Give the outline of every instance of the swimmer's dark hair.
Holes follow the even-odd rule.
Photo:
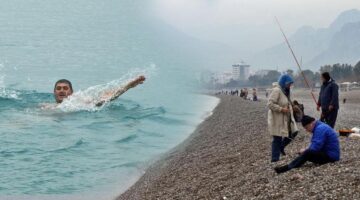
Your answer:
[[[56,89],[57,84],[61,83],[65,83],[68,84],[72,92],[73,92],[72,84],[69,80],[65,79],[61,79],[57,81],[54,86],[54,92]]]

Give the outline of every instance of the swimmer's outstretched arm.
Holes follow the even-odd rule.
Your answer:
[[[96,102],[96,106],[101,106],[107,101],[111,101],[115,100],[124,93],[128,90],[135,87],[140,84],[141,84],[145,81],[145,77],[143,76],[139,76],[134,80],[128,83],[126,86],[119,89],[113,93],[109,94],[106,94],[101,98],[105,100],[102,100],[97,103]]]

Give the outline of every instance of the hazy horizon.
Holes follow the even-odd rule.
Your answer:
[[[275,22],[274,17],[278,17],[283,27],[288,35],[292,35],[300,28],[304,26],[311,26],[315,28],[326,28],[335,20],[338,15],[347,10],[356,9],[360,8],[360,1],[352,0],[343,1],[331,0],[298,0],[294,1],[276,0],[225,0],[221,1],[215,0],[200,0],[196,1],[176,0],[155,0],[154,8],[158,17],[170,25],[190,36],[203,40],[221,43],[237,48],[239,52],[245,58],[252,54],[283,42],[283,39]]]

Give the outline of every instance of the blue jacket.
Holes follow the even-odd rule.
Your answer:
[[[338,161],[340,158],[340,147],[338,137],[336,132],[331,127],[326,124],[319,121],[316,121],[316,122],[315,126],[313,130],[313,134],[310,147],[309,146],[308,151],[318,152],[322,152],[326,153],[329,157],[335,161]]]
[[[324,110],[328,110],[328,109],[331,104],[334,108],[335,109],[339,109],[339,99],[338,86],[335,82],[334,80],[330,80],[322,85],[321,88],[319,96],[318,105]]]

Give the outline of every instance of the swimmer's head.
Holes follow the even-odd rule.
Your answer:
[[[55,83],[54,90],[54,96],[57,103],[61,103],[62,101],[73,93],[73,90],[71,82],[65,79],[60,79]]]

